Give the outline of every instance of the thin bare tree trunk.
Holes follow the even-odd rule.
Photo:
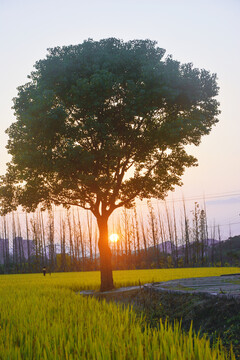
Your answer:
[[[147,252],[148,248],[147,240],[145,232],[144,222],[143,220],[142,213],[140,217],[140,221],[142,236],[144,248],[144,250],[146,262],[148,262],[147,256]]]
[[[82,257],[82,269],[84,272],[85,268],[85,258],[84,245],[82,229],[82,225],[80,219],[79,208],[77,212],[78,216],[78,224],[80,240],[81,249]]]
[[[140,263],[139,265],[140,262],[140,236],[139,231],[138,218],[137,213],[136,206],[134,207],[134,211],[135,227],[136,231],[137,247],[137,263],[139,267]]]
[[[184,218],[184,229],[185,247],[185,265],[188,266],[189,266],[191,260],[190,249],[190,243],[189,226],[189,221],[186,212],[185,200],[183,198],[183,202]]]
[[[175,210],[174,201],[173,204],[173,216],[174,228],[174,232],[175,248],[175,258],[176,256],[175,266],[178,267],[178,261],[179,263],[178,254],[178,243],[177,232],[176,217]]]
[[[43,216],[43,212],[41,210],[40,216],[41,228],[43,243],[44,259],[44,264],[42,265],[46,266],[47,262],[47,254],[46,243],[45,232],[45,228]]]
[[[173,260],[175,260],[175,256],[174,245],[173,237],[172,226],[169,213],[166,202],[165,203],[165,207],[167,222],[168,228],[168,232],[169,238],[171,249],[171,256]]]
[[[66,261],[66,235],[65,222],[62,217],[62,215],[60,215],[60,232],[61,250],[61,263],[60,268],[61,266],[61,271],[65,272],[67,270]]]
[[[211,243],[212,241],[211,248],[211,258],[212,266],[214,266],[215,262],[215,222],[214,220],[214,224],[212,228],[212,236],[211,236],[212,238]]]
[[[67,210],[67,217],[68,231],[69,239],[70,255],[70,271],[72,271],[73,270],[74,256],[73,246],[72,231],[71,219],[70,218],[69,210]]]
[[[218,226],[218,231],[219,245],[220,259],[221,266],[223,266],[222,250],[222,242],[220,230],[220,226]]]
[[[92,233],[92,214],[88,212],[87,213],[87,224],[88,232],[89,244],[90,260],[91,267],[92,267],[93,259],[93,251],[92,246],[93,246],[92,242],[93,244]]]

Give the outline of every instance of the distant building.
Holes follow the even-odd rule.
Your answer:
[[[26,260],[33,255],[34,255],[35,249],[35,245],[33,240],[26,240],[21,237],[15,237],[13,240],[13,253],[14,257],[22,260]]]
[[[9,241],[8,239],[4,239],[0,238],[0,263],[1,265],[5,263],[7,258],[8,258],[9,254]]]

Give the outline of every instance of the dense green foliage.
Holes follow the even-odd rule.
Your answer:
[[[170,57],[164,57],[165,50],[156,46],[156,42],[148,40],[136,40],[125,42],[112,38],[97,42],[89,40],[79,45],[50,49],[46,58],[37,62],[28,83],[18,88],[18,94],[14,101],[14,108],[17,121],[11,125],[7,131],[9,138],[7,149],[12,156],[6,176],[2,178],[2,206],[6,212],[20,204],[29,209],[35,208],[38,203],[74,204],[90,208],[97,217],[101,213],[109,216],[115,208],[124,205],[130,206],[135,197],[146,198],[152,197],[161,198],[175,185],[181,183],[180,179],[185,167],[196,165],[196,159],[185,152],[184,146],[188,144],[199,144],[202,136],[209,133],[213,125],[217,122],[218,104],[214,98],[217,94],[216,75],[203,70],[193,68],[192,64],[181,64]]]

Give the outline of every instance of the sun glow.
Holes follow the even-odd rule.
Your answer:
[[[109,238],[112,243],[113,241],[113,243],[118,241],[119,237],[119,235],[117,234],[113,234],[115,233],[111,234]]]

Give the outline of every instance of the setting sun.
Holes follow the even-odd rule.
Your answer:
[[[111,242],[117,242],[119,238],[119,235],[117,234],[111,234],[109,238]]]

